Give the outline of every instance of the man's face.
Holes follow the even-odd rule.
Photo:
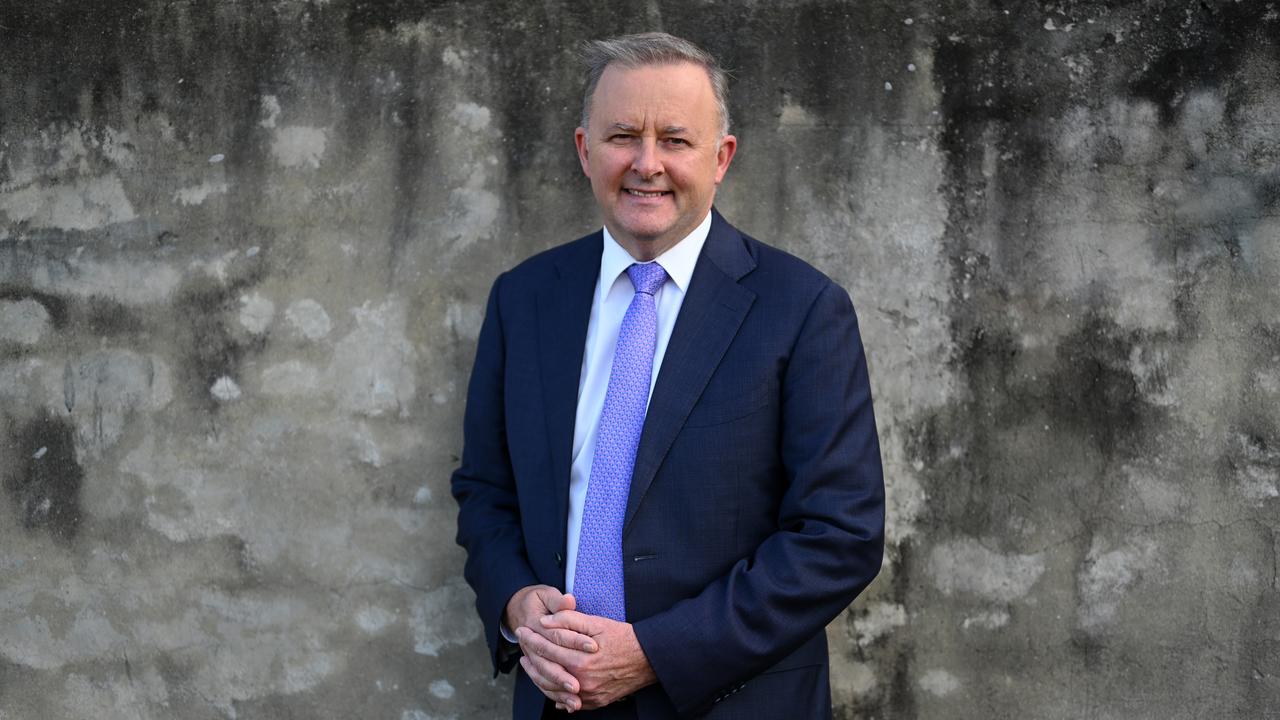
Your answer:
[[[578,128],[574,135],[579,157],[611,235],[638,260],[653,259],[689,234],[709,212],[717,186],[727,170],[737,147],[733,135],[720,136],[720,118],[707,71],[693,63],[679,63],[628,68],[611,65],[604,70],[592,97],[588,129]]]

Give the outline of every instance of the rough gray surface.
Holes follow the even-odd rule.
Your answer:
[[[458,457],[465,380],[490,278],[522,257],[592,229],[597,215],[570,148],[578,105],[574,39],[661,28],[702,42],[736,70],[732,102],[741,148],[718,205],[742,229],[809,259],[849,288],[860,310],[878,405],[890,498],[890,545],[885,571],[870,591],[830,627],[837,715],[848,718],[1280,718],[1280,588],[1277,584],[1280,458],[1280,6],[1260,0],[1109,2],[649,2],[641,4],[384,2],[75,2],[0,0],[0,648],[0,718],[495,718],[507,711],[508,681],[491,682],[457,548],[447,478]]]

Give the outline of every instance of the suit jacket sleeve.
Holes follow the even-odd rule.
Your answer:
[[[777,440],[786,482],[775,533],[699,594],[634,624],[635,633],[666,693],[683,717],[696,715],[821,632],[879,572],[883,548],[884,502],[882,472],[866,364],[851,301],[843,290],[828,280],[812,303],[795,340],[780,386],[781,436]]]
[[[464,424],[464,450],[459,469],[452,475],[451,490],[459,505],[457,542],[466,549],[465,578],[477,594],[476,605],[483,624],[495,671],[509,671],[515,662],[516,655],[500,651],[505,643],[499,630],[507,601],[521,588],[539,583],[527,560],[514,477],[506,438],[504,401],[505,357],[501,311],[502,275],[494,284],[479,337],[475,361],[468,390]]]

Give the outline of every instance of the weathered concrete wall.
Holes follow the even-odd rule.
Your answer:
[[[1260,0],[1017,3],[973,2],[598,3],[230,2],[2,0],[0,17],[0,718],[491,718],[506,712],[508,681],[491,682],[460,566],[447,478],[458,457],[465,382],[489,280],[522,257],[590,230],[598,220],[570,148],[579,101],[574,39],[662,28],[704,43],[736,70],[732,104],[742,147],[719,204],[741,228],[811,260],[849,287],[860,310],[878,404],[890,494],[891,544],[883,576],[831,629],[838,715],[853,718],[1171,718],[1280,717],[1280,588],[1277,584],[1280,457],[1280,9]]]

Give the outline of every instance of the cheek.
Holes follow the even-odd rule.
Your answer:
[[[593,157],[591,174],[593,181],[603,184],[616,184],[621,175],[625,170],[625,164],[615,155],[601,153]]]

